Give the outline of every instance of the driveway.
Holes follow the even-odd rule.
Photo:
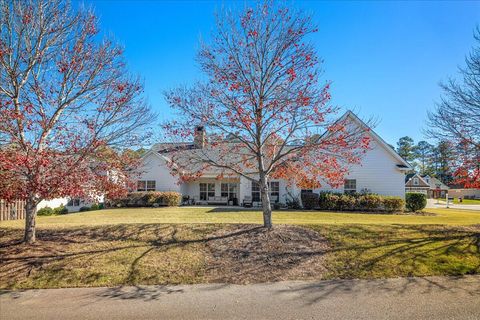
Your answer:
[[[453,204],[449,204],[449,208],[455,209],[470,210],[480,211],[480,205],[475,205],[477,204],[471,205]],[[444,201],[438,201],[435,199],[427,199],[427,204],[426,208],[446,208],[446,202]]]
[[[218,284],[183,286],[152,286],[113,288],[95,288],[32,290],[21,292],[3,292],[0,296],[0,319],[215,319],[417,319],[480,319],[480,276],[468,276],[460,278],[429,277],[425,278],[403,278],[380,280],[342,280],[307,282],[280,282],[268,284],[238,285],[228,285]]]

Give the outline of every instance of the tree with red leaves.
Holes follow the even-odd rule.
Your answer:
[[[359,162],[361,155],[368,149],[369,139],[365,128],[355,127],[348,120],[332,121],[331,117],[339,109],[330,105],[329,82],[320,83],[320,61],[312,45],[305,40],[308,36],[317,31],[309,16],[301,12],[278,7],[270,1],[245,10],[242,14],[232,11],[227,11],[217,18],[217,30],[210,45],[202,44],[197,60],[209,80],[189,88],[179,88],[168,91],[165,97],[175,112],[175,119],[165,124],[167,136],[182,141],[193,138],[195,127],[205,128],[210,135],[193,151],[182,146],[170,151],[171,166],[184,180],[197,179],[204,172],[216,172],[218,177],[237,175],[259,184],[265,228],[272,228],[269,181],[274,178],[283,178],[296,185],[318,187],[324,183],[337,186],[343,183],[349,165]]]
[[[480,28],[477,27],[474,36],[477,44],[466,58],[466,67],[458,69],[461,77],[459,81],[452,78],[445,83],[441,83],[441,87],[444,93],[441,100],[436,106],[435,110],[428,114],[430,129],[427,131],[430,137],[441,140],[447,141],[455,147],[457,153],[456,160],[454,164],[454,183],[459,184],[467,188],[480,188]]]
[[[58,0],[35,0],[14,1],[0,0],[0,198],[9,201],[23,198],[26,202],[26,219],[24,241],[29,244],[35,242],[35,229],[36,207],[41,200],[59,197],[93,197],[103,194],[110,198],[125,193],[130,179],[130,171],[136,160],[132,153],[119,151],[142,140],[144,130],[153,117],[142,97],[143,85],[127,73],[120,48],[107,39],[97,40],[97,22],[93,13],[82,10],[74,12],[68,3]]]

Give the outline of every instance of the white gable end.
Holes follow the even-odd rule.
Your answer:
[[[180,185],[177,183],[178,179],[171,175],[170,171],[166,164],[166,160],[159,155],[153,152],[149,152],[142,158],[142,166],[138,169],[139,175],[138,180],[155,180],[155,186],[156,191],[175,191],[180,192]]]

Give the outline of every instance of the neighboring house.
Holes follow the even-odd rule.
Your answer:
[[[170,160],[169,155],[172,149],[180,148],[190,153],[203,147],[206,137],[206,133],[203,127],[197,127],[195,131],[195,137],[193,142],[173,143],[160,143],[153,146],[142,158],[142,166],[139,170],[140,174],[137,191],[176,191],[182,193],[185,197],[198,203],[211,204],[227,204],[240,205],[247,199],[252,201],[254,205],[260,205],[260,190],[258,185],[243,177],[233,174],[217,179],[218,173],[213,172],[206,172],[196,180],[191,182],[179,183],[177,177],[172,175],[168,165]],[[380,137],[370,128],[369,133],[371,140],[371,150],[367,151],[360,165],[352,165],[344,185],[337,189],[333,189],[326,185],[320,189],[310,190],[302,190],[296,186],[288,187],[286,181],[274,179],[269,182],[272,202],[278,202],[285,203],[289,197],[298,197],[303,192],[335,191],[348,193],[353,192],[370,192],[385,195],[405,197],[405,172],[413,168],[401,157]],[[349,117],[355,125],[364,127],[367,125],[351,112],[347,112],[342,118]]]
[[[439,180],[437,178],[426,175],[421,176],[419,173],[415,173],[413,174],[408,174],[405,178],[405,188],[406,192],[415,192],[422,193],[426,194],[428,198],[441,198],[445,197],[449,190],[449,187],[444,184]]]
[[[69,212],[78,212],[81,207],[90,207],[94,203],[90,200],[85,200],[77,198],[57,198],[50,200],[42,200],[37,206],[37,210],[46,207],[54,208],[64,206],[68,209]],[[103,202],[103,197],[100,197],[97,202]]]
[[[468,189],[455,187],[451,187],[449,191],[449,196],[456,198],[460,197],[466,199],[480,199],[480,189]]]

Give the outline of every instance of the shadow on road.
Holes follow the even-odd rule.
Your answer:
[[[307,304],[314,304],[332,296],[348,295],[352,296],[364,297],[370,294],[378,295],[379,292],[389,295],[423,294],[448,291],[452,293],[457,292],[462,292],[472,296],[480,296],[480,278],[477,276],[462,276],[460,277],[451,277],[405,278],[387,279],[365,280],[330,280],[298,285],[284,290],[278,290],[275,294],[282,295],[295,293],[295,298],[303,301]]]

